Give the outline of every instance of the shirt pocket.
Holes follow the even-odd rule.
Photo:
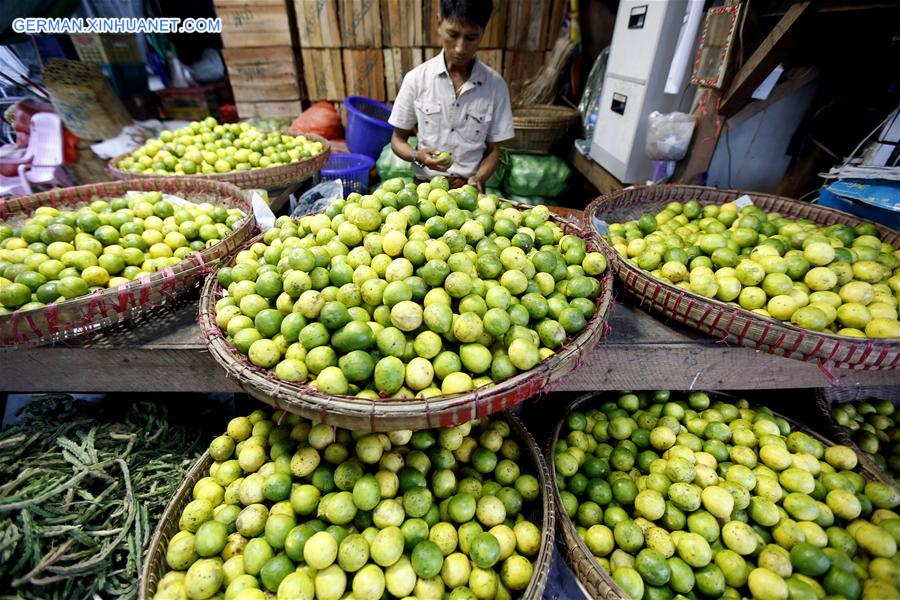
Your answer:
[[[441,129],[441,107],[439,103],[422,100],[418,100],[414,103],[417,117],[418,137],[425,137],[429,143],[436,143]]]
[[[464,124],[460,130],[460,135],[466,142],[479,145],[484,143],[489,129],[492,117],[490,111],[486,109],[471,108],[467,110]]]

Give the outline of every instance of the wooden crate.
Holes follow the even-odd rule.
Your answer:
[[[342,54],[344,70],[345,87],[347,96],[361,96],[381,101],[385,100],[384,56],[381,49],[344,49]]]
[[[547,34],[547,28],[553,0],[517,0],[509,4],[507,17],[506,44],[507,49],[518,51],[534,51],[543,50]]]
[[[338,0],[342,44],[344,48],[382,48],[382,26],[380,0]]]
[[[299,115],[302,111],[301,99],[266,102],[236,102],[236,107],[238,112],[239,118],[244,119],[254,117],[288,117],[293,118]]]
[[[520,89],[526,80],[537,75],[544,63],[546,53],[542,51],[516,51],[506,50],[504,54],[503,63],[503,69],[502,73],[509,86],[511,96],[515,96],[516,90]]]
[[[399,90],[405,74],[423,62],[423,48],[383,48],[384,64],[384,69],[386,96],[387,101],[392,102],[394,101]]]
[[[507,31],[507,23],[511,5],[516,5],[525,0],[493,0],[494,7],[491,18],[486,28],[480,45],[481,49],[493,49],[506,47]],[[440,45],[437,30],[440,18],[439,4],[441,0],[422,0],[422,17],[423,41],[426,46],[435,47]]]
[[[341,49],[315,49],[301,48],[301,54],[303,66],[302,72],[308,98],[313,101],[324,100],[341,100],[346,96],[344,81],[342,54]]]
[[[337,0],[293,0],[294,5],[299,42],[301,46],[312,48],[341,48],[340,28],[339,24]]]
[[[421,47],[423,43],[423,13],[421,0],[381,0],[381,20],[383,27],[383,44],[385,48],[402,48]]]
[[[239,102],[248,102],[293,100],[302,98],[302,89],[297,64],[296,50],[288,46],[260,48],[223,48],[222,53],[228,72],[235,100]]]
[[[255,47],[288,46],[294,45],[295,39],[293,24],[286,0],[215,0],[216,13],[222,21],[222,42],[225,47]]]

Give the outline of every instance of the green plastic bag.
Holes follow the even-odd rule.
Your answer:
[[[379,157],[376,162],[376,168],[380,179],[385,180],[397,177],[413,178],[411,163],[400,158],[392,151],[390,142],[384,146]],[[414,149],[417,145],[417,141],[416,137],[410,137],[408,141]]]
[[[500,148],[500,159],[496,169],[485,183],[485,188],[502,188],[509,168],[510,154],[506,149]]]
[[[510,154],[510,164],[505,183],[505,191],[511,196],[530,196],[555,197],[561,194],[565,189],[572,171],[565,162],[556,156],[548,155]]]

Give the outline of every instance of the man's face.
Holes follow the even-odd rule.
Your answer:
[[[465,66],[474,59],[484,32],[482,27],[462,22],[456,19],[440,20],[438,31],[448,66]]]

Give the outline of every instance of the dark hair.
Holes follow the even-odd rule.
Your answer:
[[[440,0],[440,16],[442,20],[457,19],[465,23],[476,25],[485,28],[493,12],[493,0]]]

